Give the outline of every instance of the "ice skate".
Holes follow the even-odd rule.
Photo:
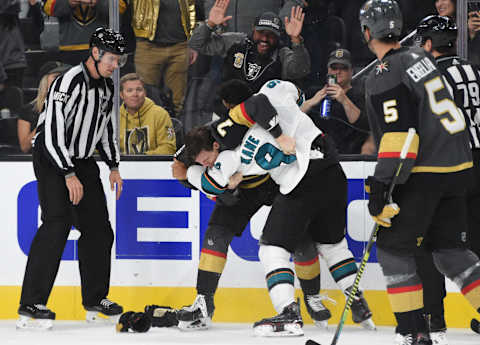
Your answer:
[[[304,336],[303,328],[303,321],[301,316],[298,302],[293,302],[284,308],[281,314],[278,315],[271,318],[267,318],[257,322],[255,322],[253,327],[255,335],[259,336],[268,337],[291,336]]]
[[[412,334],[402,335],[397,333],[395,340],[395,345],[431,345],[433,344],[428,334],[420,333],[413,335]]]
[[[353,301],[351,305],[352,316],[353,322],[359,324],[364,328],[368,330],[376,330],[376,326],[371,318],[372,317],[372,313],[369,307],[367,302],[363,296],[363,294],[361,291],[357,291],[354,297]],[[348,288],[346,293],[348,299],[349,290],[350,292],[352,287]]]
[[[430,337],[433,345],[448,345],[448,341],[446,336],[446,332],[445,330],[442,330],[438,331],[433,331],[430,333]]]
[[[55,320],[56,314],[50,310],[44,305],[38,304],[32,305],[20,305],[18,310],[19,318],[16,323],[16,328],[19,329],[47,330],[51,329],[53,325],[53,320]]]
[[[120,317],[123,312],[123,307],[114,302],[109,300],[105,298],[100,301],[99,305],[93,306],[84,306],[85,310],[87,311],[86,316],[86,322],[103,323],[117,323]]]
[[[304,295],[304,301],[308,312],[314,322],[315,326],[320,327],[318,328],[326,329],[328,325],[328,321],[331,317],[331,313],[325,306],[323,303],[323,300],[327,300],[337,303],[325,295],[317,294],[315,295]]]
[[[213,296],[209,296],[198,294],[194,302],[191,306],[184,307],[177,311],[178,326],[180,330],[185,331],[205,330],[210,328],[214,309]]]

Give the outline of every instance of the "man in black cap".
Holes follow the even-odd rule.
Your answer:
[[[368,119],[364,114],[364,98],[360,91],[352,88],[352,70],[351,55],[348,50],[339,48],[330,53],[327,65],[328,71],[327,84],[302,106],[302,110],[310,115],[318,127],[331,136],[341,154],[360,154],[362,150],[362,146],[368,136]],[[325,100],[331,103],[329,115],[321,111],[317,105],[322,105]]]
[[[300,34],[303,25],[304,15],[301,6],[292,8],[290,18],[285,17],[285,27],[283,27],[282,20],[272,12],[266,12],[258,16],[255,21],[253,30],[250,35],[240,32],[221,34],[216,33],[216,27],[225,23],[233,17],[225,15],[230,0],[217,0],[210,11],[208,20],[197,27],[189,41],[189,47],[205,55],[224,57],[223,81],[234,79],[239,79],[247,82],[255,93],[267,80],[280,79],[296,80],[304,77],[310,72],[310,57],[303,44],[303,40]],[[291,48],[280,43],[280,37],[283,29],[292,41]]]

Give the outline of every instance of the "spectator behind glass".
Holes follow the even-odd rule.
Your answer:
[[[263,0],[259,1],[245,0],[231,0],[226,12],[226,17],[231,16],[232,19],[226,22],[221,28],[223,32],[238,32],[249,33],[256,17],[261,13],[268,12],[276,13],[282,19],[290,16],[291,11],[291,7],[300,6],[304,8],[305,4],[303,0]],[[216,2],[215,0],[204,0],[205,13],[208,14]]]
[[[170,155],[176,152],[176,139],[172,121],[166,110],[161,107],[156,105],[152,100],[146,97],[146,92],[143,79],[138,75],[133,72],[122,77],[120,83],[120,96],[124,103],[122,105],[120,109],[120,153],[129,154]]]
[[[480,29],[480,10],[477,5],[469,4],[468,17],[468,29],[469,33],[468,54],[469,60],[473,63],[480,64],[480,36],[477,34]],[[440,16],[447,16],[456,19],[456,0],[435,0],[435,5],[437,12]]]
[[[44,107],[44,103],[50,86],[57,76],[69,69],[72,66],[63,64],[57,61],[48,61],[40,69],[39,73],[40,77],[37,96],[33,101],[24,105],[19,113],[19,117],[17,123],[17,132],[21,151],[25,153],[30,153],[32,146],[32,139],[36,132],[36,126],[39,114],[41,113]]]
[[[312,112],[311,117],[319,128],[330,135],[333,138],[340,154],[359,154],[368,135],[368,120],[364,112],[364,95],[351,87],[352,73],[351,55],[349,51],[345,49],[337,49],[330,53],[327,66],[328,70],[328,74],[336,76],[336,84],[327,84],[310,99],[304,102],[301,108],[305,113]],[[329,117],[325,118],[321,117],[319,110],[311,111],[313,107],[318,106],[328,94],[332,103]]]
[[[24,72],[27,65],[25,54],[25,48],[19,25],[19,20],[18,15],[20,11],[20,0],[2,0],[0,3],[0,61],[7,76],[5,84],[10,86],[14,86],[22,89]]]
[[[189,42],[189,46],[203,54],[213,56],[220,56],[224,58],[223,76],[221,80],[226,81],[236,79],[247,82],[253,91],[257,92],[266,81],[276,79],[297,80],[306,76],[310,70],[310,57],[303,44],[303,39],[300,35],[304,19],[304,15],[301,7],[292,8],[290,18],[285,18],[285,30],[292,43],[292,48],[280,44],[280,36],[283,28],[281,19],[275,13],[265,12],[257,17],[251,35],[238,32],[234,33],[216,34],[215,27],[225,23],[232,18],[224,15],[229,4],[229,0],[217,0],[210,12],[208,20],[196,28]],[[215,112],[221,116],[226,115],[227,110],[218,98],[215,105]]]
[[[89,41],[91,36],[98,27],[108,27],[109,21],[109,1],[103,0],[46,0],[44,4],[44,11],[48,16],[57,17],[59,21],[59,48],[60,52],[59,59],[64,63],[72,65],[76,65],[88,58],[89,54]],[[118,0],[120,15],[125,12],[127,5],[126,0]]]
[[[160,5],[156,9],[154,2],[147,0],[132,0],[132,26],[137,38],[135,57],[136,72],[144,79],[145,83],[154,87],[159,87],[162,82],[171,90],[175,112],[174,116],[179,116],[182,110],[186,90],[188,66],[194,63],[198,55],[195,51],[188,49],[187,41],[190,37],[195,25],[195,0],[161,0],[157,1]]]

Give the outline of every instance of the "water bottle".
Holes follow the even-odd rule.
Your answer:
[[[327,95],[324,99],[322,103],[320,115],[323,118],[329,118],[330,114],[331,106],[331,100],[329,96]]]
[[[330,115],[331,107],[332,100],[328,94],[327,94],[324,99],[322,103],[321,108],[320,116],[325,119],[328,119]],[[328,74],[330,75],[327,75],[327,81],[328,85],[336,84],[336,75],[332,74]]]

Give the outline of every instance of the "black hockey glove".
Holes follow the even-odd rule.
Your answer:
[[[146,305],[145,308],[145,312],[150,318],[152,323],[152,327],[170,327],[179,325],[178,324],[177,314],[176,316],[177,311],[168,306],[150,305]]]
[[[130,311],[122,314],[116,327],[118,332],[127,332],[130,330],[134,332],[138,332],[140,333],[147,332],[150,328],[152,324],[150,317],[146,313]]]
[[[373,176],[369,176],[365,182],[365,189],[370,195],[368,206],[369,212],[375,222],[380,225],[384,227],[391,227],[391,218],[392,218],[399,213],[400,209],[397,204],[393,203],[387,204],[388,200],[386,198],[388,188],[389,187],[382,182],[378,180]]]

